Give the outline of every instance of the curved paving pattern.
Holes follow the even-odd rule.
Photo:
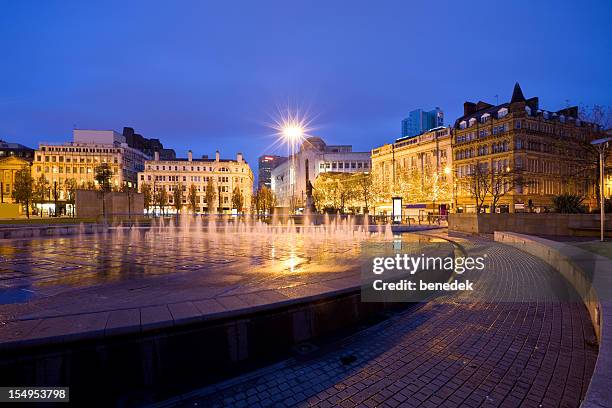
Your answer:
[[[559,300],[559,288],[566,286],[565,281],[544,262],[519,250],[484,240],[464,242],[469,255],[488,254],[488,273],[476,276],[481,290],[475,293],[442,297],[401,314],[341,342],[334,350],[310,359],[289,360],[271,368],[202,390],[199,397],[181,403],[185,406],[257,406],[428,407],[577,407],[584,396],[597,358],[596,338],[586,310],[581,302],[565,298],[573,290],[567,285],[563,301]],[[509,293],[517,299],[524,295],[525,301],[505,302]]]

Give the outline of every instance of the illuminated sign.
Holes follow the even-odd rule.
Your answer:
[[[392,200],[392,214],[393,222],[396,223],[401,223],[402,217],[402,198],[400,197],[393,197]]]

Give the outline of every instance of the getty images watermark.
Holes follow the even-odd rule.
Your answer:
[[[362,300],[369,301],[418,301],[423,300],[434,292],[447,292],[474,291],[474,282],[466,277],[464,273],[472,271],[483,271],[486,266],[487,255],[477,256],[455,256],[451,253],[444,255],[433,256],[422,253],[418,255],[396,253],[389,256],[377,256],[370,258],[369,267],[365,266],[362,270]]]

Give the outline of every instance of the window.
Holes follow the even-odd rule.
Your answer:
[[[525,106],[525,110],[527,114],[527,115],[531,115],[532,113],[532,111],[530,107],[529,106]]]
[[[476,123],[476,119],[475,118],[471,118],[469,121],[469,125],[470,127],[474,125]]]
[[[498,110],[498,119],[500,119],[504,117],[508,114],[508,109],[506,108],[502,108]]]
[[[467,123],[464,119],[464,121],[461,121],[459,125],[460,125],[460,129],[465,129],[467,127]]]
[[[489,120],[490,116],[490,114],[486,113],[481,116],[481,123],[485,123]]]

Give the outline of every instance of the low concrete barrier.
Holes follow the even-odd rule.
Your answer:
[[[461,213],[449,215],[449,231],[453,231],[477,234],[491,234],[497,231],[506,231],[524,234],[539,235],[564,236],[599,236],[600,218],[598,214],[572,214],[550,213],[521,213],[481,214]],[[608,219],[605,226],[607,236],[612,236],[612,219]]]
[[[577,291],[589,312],[599,343],[599,350],[598,357],[591,381],[584,400],[581,406],[587,408],[612,407],[612,260],[584,250],[570,244],[516,233],[495,231],[494,235],[496,241],[511,245],[540,258],[547,262],[560,273]]]
[[[71,403],[89,402],[96,391],[99,405],[141,405],[157,400],[162,400],[208,383],[214,383],[241,371],[265,364],[286,353],[295,345],[354,326],[400,305],[388,303],[363,303],[360,298],[360,285],[331,290],[323,285],[313,285],[312,291],[323,291],[313,295],[282,301],[255,295],[250,297],[251,301],[262,304],[256,307],[244,303],[232,310],[216,312],[209,310],[213,301],[189,302],[165,306],[155,306],[134,310],[123,310],[47,319],[48,330],[38,334],[39,338],[0,343],[0,383],[24,386],[59,386],[71,384]],[[37,322],[23,321],[12,331],[16,333]],[[62,330],[61,325],[76,333],[49,336]]]
[[[94,233],[103,232],[106,227],[100,224],[89,224],[55,225],[27,226],[4,227],[0,229],[0,239],[14,239],[37,238],[60,236],[75,235],[81,233]]]

